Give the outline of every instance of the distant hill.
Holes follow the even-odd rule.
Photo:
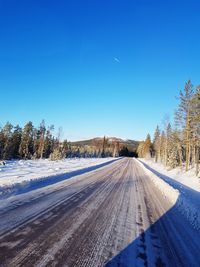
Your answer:
[[[125,140],[120,138],[114,137],[107,137],[108,143],[119,142],[119,143],[121,147],[125,146],[126,147],[131,151],[136,151],[139,144],[139,141],[137,141],[129,139]],[[72,146],[80,146],[78,147],[87,146],[93,146],[96,141],[100,141],[104,139],[100,137],[97,137],[92,139],[79,141],[70,142]]]

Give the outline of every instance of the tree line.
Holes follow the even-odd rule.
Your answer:
[[[146,140],[141,142],[140,143],[137,150],[139,157],[144,158],[154,158],[156,162],[162,162],[166,167],[173,168],[179,166],[187,171],[191,168],[195,168],[196,175],[200,174],[199,173],[200,147],[200,86],[194,87],[189,79],[186,83],[184,89],[180,91],[178,98],[179,102],[174,117],[174,126],[172,127],[171,123],[166,121],[162,130],[157,126],[155,131],[153,141],[148,133]]]
[[[55,138],[54,131],[54,125],[46,126],[44,119],[39,126],[40,127],[35,127],[30,120],[22,129],[19,125],[14,126],[8,121],[4,126],[0,128],[0,160],[23,159],[37,159],[48,158],[51,160],[57,160],[62,159],[68,157],[72,158],[75,157],[114,157],[123,156],[124,147],[121,147],[118,141],[109,142],[108,138],[105,137],[98,140],[94,140],[91,145],[74,145],[66,140],[61,141],[61,130],[60,128],[57,135]]]
[[[34,127],[33,123],[30,121],[22,128],[18,125],[14,126],[8,122],[0,129],[0,160],[19,159],[38,159],[42,158],[59,159],[65,157],[68,148],[68,144],[65,139],[62,143],[60,140],[60,135],[61,129],[56,137],[53,135],[54,127],[53,125],[47,127],[43,119],[39,126],[40,127]]]
[[[82,145],[74,145],[73,143],[69,143],[68,157],[75,157],[73,156],[80,157],[94,157],[98,158],[113,157],[119,157],[121,152],[122,148],[119,142],[117,141],[115,141],[109,142],[109,139],[104,136],[103,138],[93,139],[91,143],[92,144]]]

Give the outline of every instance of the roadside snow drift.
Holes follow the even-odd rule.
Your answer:
[[[193,189],[192,188],[178,182],[172,178],[168,177],[154,169],[156,167],[153,168],[149,166],[148,161],[142,160],[136,160],[149,176],[154,183],[156,187],[158,187],[161,192],[166,198],[177,206],[179,211],[184,215],[194,228],[199,230],[200,228],[200,192]]]
[[[5,166],[0,166],[0,198],[4,198],[14,194],[22,193],[58,182],[71,177],[77,175],[81,174],[85,172],[94,170],[99,167],[106,165],[116,159],[110,158],[78,158],[74,159],[67,159],[56,161],[51,161],[46,159],[36,160],[21,160],[7,161]]]

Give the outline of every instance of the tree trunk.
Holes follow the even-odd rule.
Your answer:
[[[186,171],[190,170],[189,169],[190,159],[190,130],[189,119],[187,119],[186,130]]]
[[[180,145],[179,146],[178,151],[180,163],[181,169],[182,171],[183,166],[182,153],[182,149]]]
[[[195,173],[197,177],[199,173],[199,148],[197,145],[196,150],[196,164]]]

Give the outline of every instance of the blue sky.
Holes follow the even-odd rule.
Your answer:
[[[168,0],[164,1],[156,0],[132,0],[82,1],[20,0],[0,0],[0,94],[1,102],[0,125],[8,121],[22,125],[30,119],[37,126],[43,118],[47,124],[54,124],[57,128],[62,125],[64,136],[71,140],[85,139],[90,137],[106,135],[142,140],[148,132],[152,134],[157,124],[161,122],[166,113],[172,117],[177,103],[176,97],[180,89],[184,88],[184,83],[190,78],[195,86],[200,83],[199,73],[200,67],[200,1],[188,0]]]

